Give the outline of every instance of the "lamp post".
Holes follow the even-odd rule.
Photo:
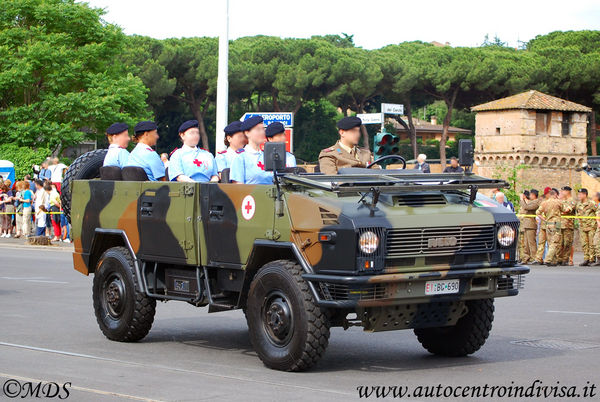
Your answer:
[[[229,0],[223,0],[224,8],[224,20],[222,26],[223,30],[219,37],[218,72],[216,110],[216,133],[215,140],[217,153],[225,149],[224,140],[224,129],[228,121],[228,44],[229,46],[228,37],[229,7]]]

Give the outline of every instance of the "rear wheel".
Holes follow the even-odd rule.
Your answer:
[[[65,173],[61,186],[61,206],[66,218],[70,222],[71,199],[72,189],[72,182],[75,180],[81,180],[99,178],[100,176],[100,169],[103,165],[104,159],[108,150],[105,149],[100,149],[88,152],[78,157],[69,167]]]
[[[302,269],[295,261],[279,260],[268,263],[260,269],[252,281],[249,291],[246,314],[251,342],[263,363],[270,368],[287,371],[301,371],[312,367],[325,353],[329,337],[329,322],[323,311],[317,306],[305,280],[301,277]]]
[[[466,315],[460,318],[455,326],[415,329],[414,331],[423,347],[433,354],[456,357],[469,355],[480,349],[484,344],[492,327],[492,323],[494,316],[494,310],[493,299],[484,299],[467,301],[466,304],[468,311]]]
[[[131,342],[140,340],[146,336],[152,325],[155,313],[156,300],[148,297],[135,289],[134,270],[133,260],[128,249],[121,247],[113,247],[106,251],[101,258],[93,280],[93,301],[96,318],[101,330],[106,337],[114,341]]]

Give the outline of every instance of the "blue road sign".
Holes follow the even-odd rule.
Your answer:
[[[249,118],[255,116],[260,116],[263,118],[265,126],[275,122],[280,122],[286,127],[293,127],[293,112],[257,112],[255,113],[245,113],[240,120],[244,121]]]

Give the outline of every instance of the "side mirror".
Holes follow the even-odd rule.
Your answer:
[[[458,158],[460,162],[460,165],[465,166],[472,166],[474,162],[474,155],[473,144],[472,140],[468,139],[460,139],[458,146]]]
[[[264,144],[264,151],[265,171],[277,171],[281,170],[285,168],[286,158],[286,154],[285,143],[281,142],[268,142]]]

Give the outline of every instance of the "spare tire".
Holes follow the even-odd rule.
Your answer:
[[[99,178],[100,176],[100,169],[103,165],[107,150],[105,149],[100,149],[88,152],[78,157],[68,168],[64,176],[61,187],[61,204],[63,212],[69,223],[71,222],[70,214],[71,210],[71,196],[72,188],[71,183],[75,180],[81,180]]]

